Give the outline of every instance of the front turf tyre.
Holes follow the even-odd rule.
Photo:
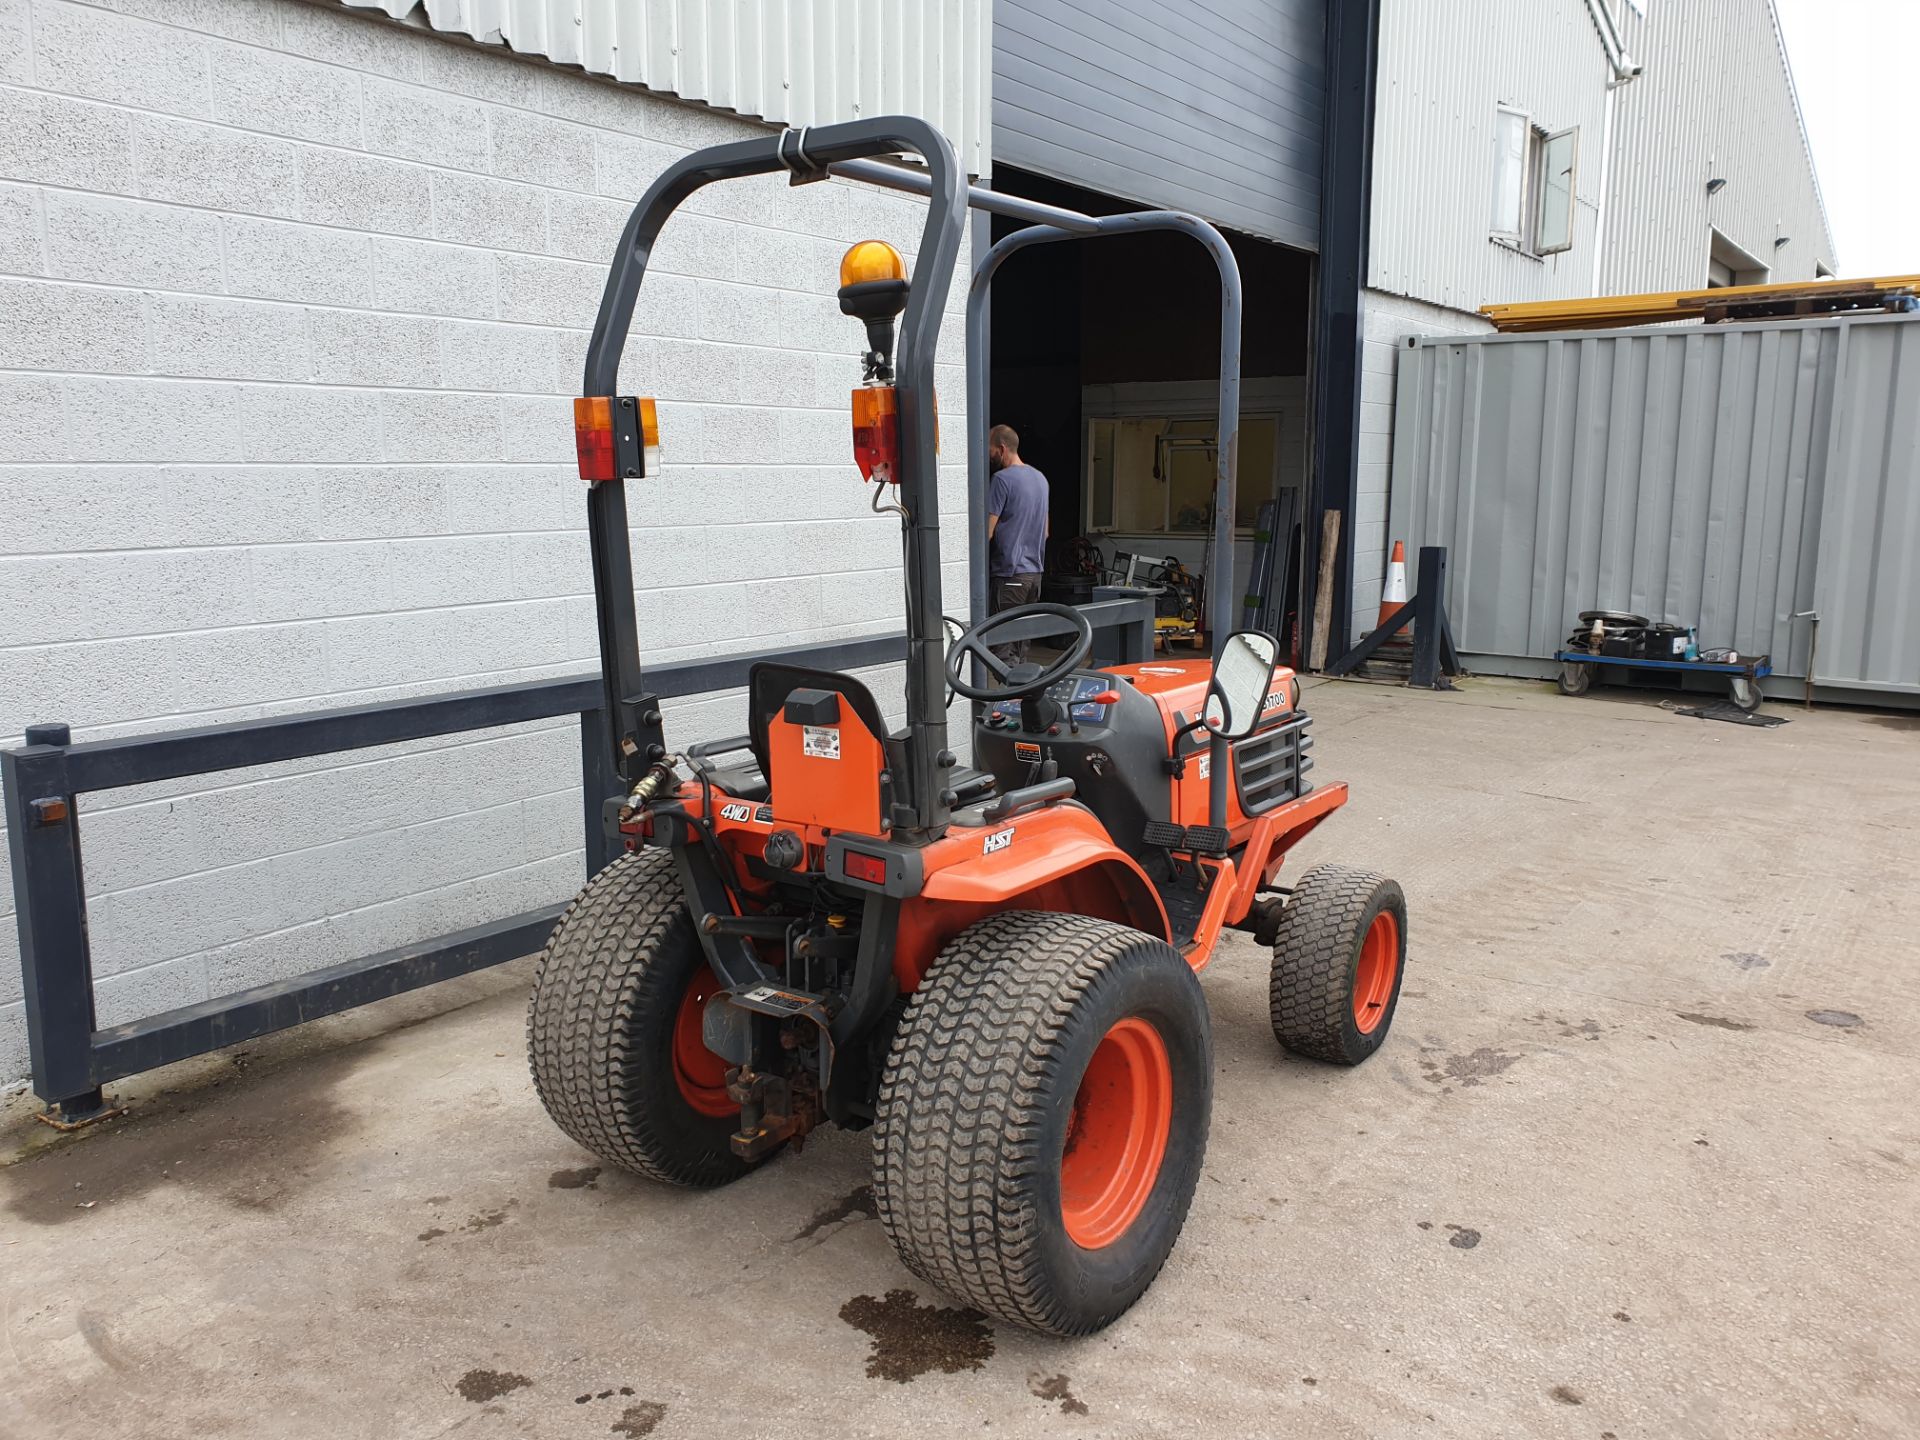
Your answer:
[[[1308,870],[1283,912],[1274,945],[1270,981],[1270,1020],[1277,1040],[1290,1052],[1335,1064],[1355,1066],[1378,1050],[1390,1029],[1404,973],[1407,923],[1405,896],[1397,882],[1372,873],[1329,864]]]
[[[1084,1335],[1104,1328],[1138,1300],[1161,1269],[1180,1233],[1198,1181],[1211,1115],[1212,1055],[1208,1014],[1200,985],[1185,959],[1163,940],[1112,922],[1056,913],[1007,912],[979,921],[946,945],[910,1002],[892,1046],[879,1091],[874,1146],[874,1192],[878,1216],[906,1267],[918,1277],[1004,1321],[1059,1335]]]
[[[530,1067],[540,1101],[562,1131],[603,1160],[657,1180],[690,1187],[712,1187],[737,1179],[753,1167],[729,1149],[739,1112],[725,1090],[726,1063],[702,1044],[701,1020],[705,1005],[719,987],[697,940],[669,851],[649,849],[624,856],[594,876],[562,915],[538,963],[529,1004],[527,1026]]]

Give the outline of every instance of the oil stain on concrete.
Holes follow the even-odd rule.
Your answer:
[[[904,1383],[936,1370],[950,1374],[982,1368],[996,1349],[993,1334],[981,1313],[973,1309],[919,1305],[914,1291],[897,1287],[881,1298],[865,1295],[853,1297],[840,1308],[840,1319],[873,1338],[865,1370],[868,1377]]]
[[[504,1207],[480,1212],[470,1217],[461,1228],[468,1232],[476,1233],[501,1226],[507,1219],[507,1212],[517,1205],[517,1200],[509,1198]]]
[[[456,1386],[458,1393],[469,1402],[483,1404],[518,1389],[531,1387],[533,1383],[527,1376],[515,1373],[478,1369],[472,1369],[460,1378]]]
[[[1768,968],[1772,963],[1761,954],[1749,952],[1731,952],[1722,955],[1722,959],[1742,970],[1752,970]]]
[[[1455,1087],[1464,1088],[1481,1085],[1484,1081],[1502,1074],[1519,1060],[1520,1056],[1481,1046],[1465,1054],[1448,1054],[1441,1062],[1423,1058],[1419,1063],[1424,1079],[1446,1091]]]
[[[1449,1237],[1449,1244],[1455,1248],[1466,1250],[1477,1247],[1483,1238],[1481,1232],[1473,1228],[1450,1223],[1444,1227],[1452,1233]]]
[[[142,1107],[102,1128],[89,1130],[9,1167],[8,1211],[22,1221],[43,1226],[84,1221],[97,1205],[128,1202],[175,1185],[246,1212],[267,1215],[284,1208],[328,1163],[332,1144],[357,1126],[358,1116],[333,1098],[331,1090],[350,1075],[364,1053],[355,1047],[302,1067],[300,1093],[292,1097],[282,1086],[241,1083],[229,1089],[225,1081]]]
[[[856,1217],[874,1218],[878,1215],[871,1184],[862,1184],[838,1200],[820,1208],[790,1239],[795,1242],[811,1239],[826,1229]]]
[[[548,1178],[547,1184],[550,1189],[598,1189],[597,1182],[603,1167],[591,1166],[576,1168],[555,1170]]]
[[[584,1405],[596,1399],[601,1400],[612,1398],[616,1392],[613,1387],[599,1392],[588,1392],[575,1397],[574,1404],[579,1405]],[[630,1397],[636,1394],[632,1386],[619,1386],[617,1393],[623,1397]]]
[[[1754,1024],[1738,1021],[1723,1017],[1696,1012],[1676,1012],[1678,1017],[1691,1023],[1702,1026],[1740,1032],[1752,1031],[1757,1028]]]
[[[611,1433],[626,1437],[630,1440],[642,1440],[653,1433],[668,1412],[665,1403],[648,1400],[638,1402],[625,1408],[620,1419],[610,1427]]]
[[[1030,1393],[1040,1400],[1059,1403],[1061,1413],[1082,1416],[1089,1414],[1088,1406],[1072,1394],[1068,1377],[1063,1374],[1046,1376],[1037,1372],[1028,1376],[1028,1386]]]
[[[1549,1390],[1549,1395],[1558,1403],[1574,1406],[1583,1405],[1584,1397],[1574,1390],[1564,1385],[1556,1385]]]
[[[1826,1009],[1816,1009],[1805,1012],[1806,1018],[1819,1024],[1841,1028],[1854,1028],[1864,1024],[1863,1018],[1854,1012]]]

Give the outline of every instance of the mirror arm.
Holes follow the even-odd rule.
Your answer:
[[[1186,758],[1180,752],[1180,743],[1188,734],[1206,729],[1204,715],[1185,724],[1173,734],[1170,744],[1170,752],[1165,762],[1165,767],[1168,774],[1176,778],[1183,778],[1186,770]]]

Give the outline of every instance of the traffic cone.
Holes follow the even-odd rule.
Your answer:
[[[1396,540],[1393,545],[1377,622],[1377,626],[1383,626],[1389,623],[1408,601],[1405,553],[1404,542]]]

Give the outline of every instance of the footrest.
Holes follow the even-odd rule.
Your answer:
[[[1187,828],[1171,822],[1149,821],[1145,825],[1143,840],[1146,846],[1174,851],[1184,851],[1187,847]]]
[[[1212,856],[1223,856],[1228,852],[1231,842],[1230,833],[1226,828],[1200,825],[1186,827],[1186,847],[1191,853]]]

